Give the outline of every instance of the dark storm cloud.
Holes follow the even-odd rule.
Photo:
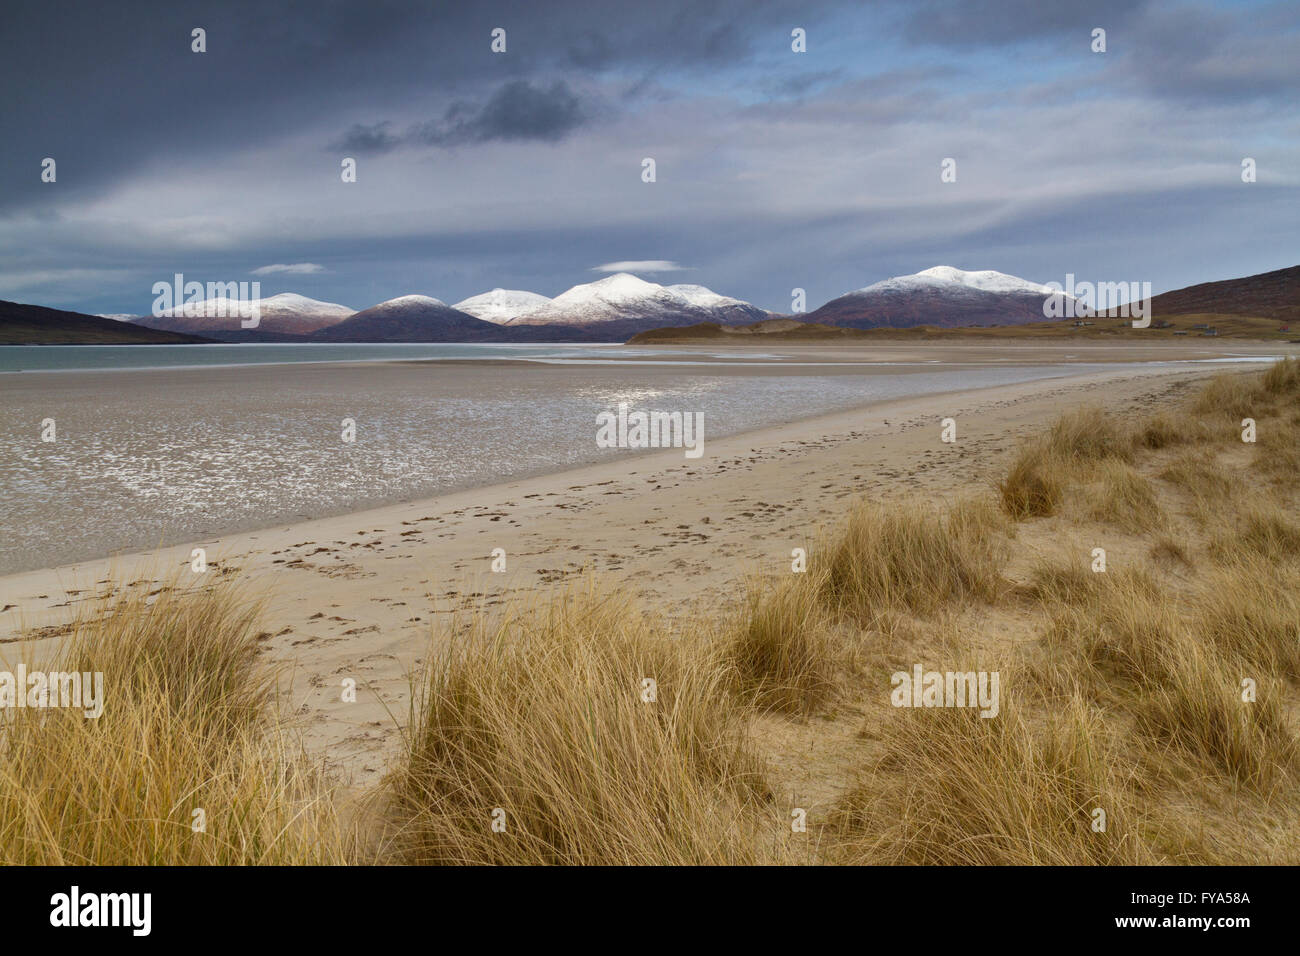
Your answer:
[[[591,30],[584,30],[572,38],[567,50],[569,61],[576,66],[586,69],[602,69],[608,67],[614,60],[614,45],[604,34]]]
[[[579,99],[564,81],[558,81],[547,87],[535,86],[525,80],[513,80],[497,90],[485,104],[477,105],[462,102],[451,105],[441,121],[422,124],[412,129],[408,140],[425,144],[442,146],[495,141],[517,141],[524,140],[557,141],[586,121],[586,114]]]
[[[443,111],[457,101],[482,102],[496,89],[501,99],[433,133],[474,142],[561,134],[576,122],[574,108],[562,94],[538,103],[545,113],[530,135],[529,120],[514,110],[528,97],[499,92],[502,82],[571,70],[645,72],[666,68],[701,71],[740,65],[750,57],[756,41],[796,14],[808,18],[831,3],[659,0],[653,5],[589,1],[540,4],[528,1],[440,4],[403,0],[319,0],[307,3],[118,0],[111,4],[79,0],[8,0],[0,36],[0,83],[5,91],[0,146],[0,210],[49,202],[38,176],[42,157],[57,158],[61,197],[88,199],[152,161],[210,153],[321,124],[340,113],[362,111],[381,116],[390,104],[423,101]],[[391,146],[383,131],[362,125],[346,134],[345,140],[377,151]],[[491,53],[491,30],[507,29],[508,53]],[[207,53],[191,52],[191,29],[207,30]]]
[[[430,146],[447,147],[496,141],[558,141],[588,120],[589,112],[566,82],[557,81],[547,86],[536,86],[525,80],[514,80],[505,84],[482,103],[460,101],[450,105],[440,119],[412,125],[400,136],[392,132],[392,122],[384,121],[372,124],[355,124],[329,148],[355,154],[383,154],[402,146]]]
[[[391,122],[385,121],[369,125],[355,124],[341,137],[331,145],[331,149],[347,153],[371,154],[388,152],[402,144],[402,138],[390,132]]]

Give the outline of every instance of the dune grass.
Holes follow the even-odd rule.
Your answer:
[[[1300,683],[1300,590],[1295,587],[1294,571],[1279,567],[1274,563],[1252,555],[1239,557],[1234,563],[1209,571],[1203,586],[1191,599],[1195,632],[1204,644],[1226,659],[1239,658],[1258,673],[1278,675]]]
[[[437,650],[418,686],[403,759],[392,781],[395,835],[391,842],[400,859],[414,863],[495,864],[755,864],[782,860],[781,829],[767,805],[770,798],[757,760],[745,750],[745,723],[713,647],[691,635],[665,636],[621,597],[588,592],[494,619],[476,616],[469,633]]]
[[[845,641],[842,630],[820,597],[816,583],[799,574],[775,583],[762,580],[751,583],[744,608],[725,647],[726,658],[733,671],[740,696],[756,708],[791,714],[813,714],[837,700],[848,677],[857,671],[854,648]]]
[[[888,610],[902,608],[921,614],[931,613],[944,603],[996,599],[1003,585],[999,571],[1005,558],[1004,522],[993,506],[979,499],[962,500],[943,513],[920,501],[885,506],[864,500],[853,507],[840,537],[830,548],[820,590],[827,603],[863,621],[872,621]]]
[[[1068,461],[1079,463],[1094,463],[1110,460],[1129,462],[1133,457],[1133,437],[1129,430],[1103,409],[1097,406],[1086,406],[1062,414],[1049,428],[1046,438],[1048,449],[1055,455]]]
[[[1295,488],[1300,482],[1300,409],[1296,409],[1291,418],[1279,417],[1268,422],[1266,427],[1257,435],[1255,467],[1277,483],[1285,487]]]
[[[1038,439],[1023,446],[1011,463],[1006,474],[997,484],[1001,505],[1007,515],[1017,520],[1055,515],[1061,507],[1069,480],[1066,462],[1054,455],[1046,442]]]
[[[1111,525],[1130,533],[1139,534],[1165,527],[1166,518],[1149,481],[1132,467],[1121,461],[1109,459],[1098,464],[1098,481],[1088,490],[1088,516],[1093,520]]]
[[[1162,676],[1133,706],[1137,730],[1160,748],[1167,744],[1179,748],[1188,759],[1203,762],[1208,769],[1225,774],[1233,784],[1264,791],[1283,782],[1293,784],[1298,746],[1277,693],[1263,693],[1251,703],[1242,698],[1243,671],[1196,641],[1181,641],[1177,646],[1179,653]]]
[[[1158,413],[1149,417],[1133,431],[1133,440],[1137,448],[1149,450],[1157,450],[1181,445],[1193,440],[1195,435],[1194,426],[1185,419],[1166,413]]]
[[[1147,550],[1188,575],[1174,588],[1159,566],[1094,573],[1080,552],[1063,561],[1038,561],[1018,591],[1047,619],[1042,640],[1028,648],[1014,695],[994,721],[965,710],[906,711],[872,731],[885,742],[888,756],[863,771],[863,783],[844,796],[830,824],[842,859],[849,862],[969,864],[1298,861],[1294,823],[1276,829],[1279,817],[1293,821],[1299,813],[1294,685],[1300,680],[1300,613],[1295,584],[1295,511],[1291,498],[1245,493],[1219,456],[1241,454],[1239,419],[1251,417],[1275,443],[1259,447],[1255,461],[1281,461],[1280,476],[1294,450],[1288,442],[1300,380],[1300,362],[1278,362],[1266,374],[1217,376],[1182,410],[1160,413],[1130,426],[1102,421],[1093,409],[1066,414],[1051,430],[1023,444],[997,488],[1004,512],[1017,519],[1055,515],[1076,487],[1089,495],[1087,519],[1154,538]],[[1173,538],[1155,486],[1146,477],[1151,452],[1174,453],[1159,475],[1192,508],[1215,564],[1201,569],[1194,558],[1197,545]],[[1186,812],[1187,791],[1220,810],[1210,827]],[[1088,827],[1088,806],[1107,808],[1107,837]]]
[[[1300,395],[1300,358],[1285,358],[1273,363],[1260,379],[1259,385],[1264,393],[1271,396],[1283,397]]]
[[[1074,697],[1040,729],[1034,729],[1011,700],[1005,701],[997,719],[984,719],[970,709],[943,709],[906,713],[887,725],[887,753],[872,782],[853,789],[842,800],[833,822],[838,839],[834,853],[840,862],[856,864],[979,865],[1052,865],[1141,864],[1157,861],[1141,839],[1138,810],[1118,774],[1115,747],[1096,709]]]
[[[6,710],[0,718],[0,858],[4,863],[57,865],[328,864],[348,861],[353,849],[326,780],[303,756],[293,735],[275,711],[275,674],[257,660],[255,632],[257,606],[237,591],[183,595],[170,587],[152,598],[139,588],[97,604],[78,619],[68,640],[41,669],[104,674],[103,714],[91,720],[80,710],[62,708]]]

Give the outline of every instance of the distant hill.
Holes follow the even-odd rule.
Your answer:
[[[191,344],[211,341],[200,336],[146,328],[133,323],[86,314],[0,300],[0,344],[46,345],[155,344]]]
[[[356,312],[353,308],[335,303],[324,302],[294,293],[282,293],[249,302],[220,297],[183,305],[156,316],[143,316],[135,320],[137,324],[152,328],[207,336],[224,341],[295,341],[282,336],[303,336],[346,320]],[[242,324],[251,314],[250,310],[255,301],[259,311],[257,328],[250,330],[244,329]]]
[[[883,327],[902,328],[925,325],[943,327],[998,324],[1005,325],[1041,322],[1046,317],[1045,304],[1049,298],[1065,298],[1047,286],[991,270],[968,272],[948,266],[936,266],[915,274],[891,278],[835,298],[805,316],[809,322],[862,329]]]
[[[334,325],[318,330],[310,336],[310,341],[333,342],[473,342],[500,338],[500,326],[474,317],[449,306],[440,300],[422,295],[406,295],[365,309]]]
[[[1300,265],[1242,278],[1203,283],[1152,297],[1152,315],[1154,319],[1177,315],[1207,314],[1256,316],[1281,320],[1290,323],[1300,322]]]
[[[372,343],[395,342],[499,343],[562,342],[617,342],[644,328],[644,323],[615,321],[589,326],[551,325],[517,325],[481,319],[431,297],[419,295],[408,295],[384,302],[364,310],[337,324],[319,330],[304,338],[307,342],[363,342]]]

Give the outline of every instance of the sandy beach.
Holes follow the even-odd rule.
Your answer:
[[[684,461],[680,450],[622,454],[609,461],[379,508],[194,540],[159,550],[0,577],[0,657],[38,656],[59,637],[76,609],[110,582],[188,580],[191,548],[206,548],[209,577],[237,577],[267,601],[263,629],[265,655],[289,668],[291,709],[300,716],[307,746],[356,787],[373,786],[385,770],[408,706],[410,669],[419,662],[435,619],[457,609],[491,605],[557,588],[593,572],[609,585],[631,590],[657,611],[673,615],[727,604],[747,574],[788,567],[790,550],[813,541],[821,527],[838,519],[849,497],[950,499],[981,486],[1024,436],[1066,409],[1093,402],[1115,409],[1156,410],[1224,366],[1117,367],[1037,381],[875,403],[713,440],[704,459]],[[959,440],[945,445],[938,434],[942,418],[956,419]],[[342,702],[340,684],[349,676],[358,682],[357,703]],[[506,552],[507,571],[491,572],[491,553],[498,547]]]

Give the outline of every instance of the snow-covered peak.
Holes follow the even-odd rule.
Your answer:
[[[566,308],[603,303],[609,304],[622,303],[649,298],[665,291],[663,286],[643,280],[629,273],[617,273],[593,282],[574,286],[552,300],[555,305]]]
[[[430,307],[447,308],[446,303],[438,299],[422,295],[412,294],[398,297],[380,303],[370,308],[377,309],[394,310],[424,307]]]
[[[554,301],[547,297],[533,292],[497,288],[487,292],[473,296],[455,304],[454,308],[483,320],[499,324],[504,324],[515,318],[530,315],[549,306]]]
[[[992,293],[1029,293],[1039,295],[1052,294],[1054,290],[1044,285],[992,270],[966,271],[949,266],[940,265],[924,270],[913,275],[894,277],[856,291],[861,293],[887,291],[909,291],[927,287],[960,287]]]
[[[616,321],[644,321],[668,325],[682,318],[690,318],[696,321],[727,319],[737,309],[764,314],[743,301],[719,295],[700,285],[683,285],[665,286],[644,280],[629,273],[617,273],[592,282],[574,286],[549,301],[544,298],[526,313],[514,315],[503,324],[534,325],[560,324],[587,325]]]
[[[953,282],[983,291],[998,292],[1029,292],[1046,294],[1054,291],[1044,285],[992,270],[965,271],[949,266],[939,265],[916,274],[918,278],[931,278],[941,281]]]
[[[254,300],[231,299],[224,296],[213,297],[199,302],[185,302],[170,310],[166,310],[161,314],[171,316],[202,316],[211,317],[245,315],[251,311],[255,302],[262,317],[272,316],[283,318],[302,316],[337,318],[341,319],[351,316],[356,310],[340,304],[315,300],[295,293],[282,293]]]

